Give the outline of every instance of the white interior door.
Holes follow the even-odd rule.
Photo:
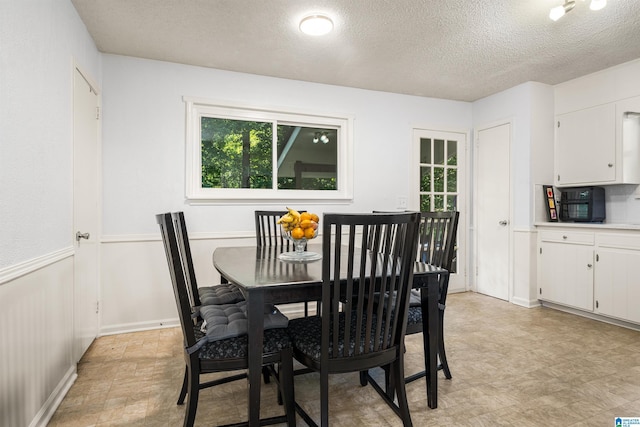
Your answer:
[[[76,68],[74,73],[73,116],[73,145],[74,149],[73,168],[74,240],[75,244],[74,267],[74,357],[77,362],[98,334],[99,245],[99,141],[98,137],[99,123],[98,97],[96,91]]]
[[[476,159],[476,192],[475,196],[476,218],[476,290],[480,293],[509,301],[510,277],[509,267],[510,263],[510,151],[511,129],[510,123],[496,126],[477,131],[475,147]]]
[[[467,265],[466,236],[466,201],[467,197],[466,186],[466,169],[467,133],[462,133],[420,129],[414,129],[413,133],[412,172],[411,197],[407,207],[412,210],[429,211],[447,211],[456,210],[460,212],[456,241],[456,250],[449,285],[449,291],[466,291],[466,269]]]

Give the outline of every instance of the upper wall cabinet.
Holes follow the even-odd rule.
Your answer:
[[[555,143],[555,181],[555,186],[629,184],[640,184],[640,115],[635,113],[640,113],[640,96],[612,103],[605,104],[556,116]]]

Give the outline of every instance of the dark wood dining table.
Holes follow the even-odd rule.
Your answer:
[[[322,260],[299,262],[283,261],[277,257],[284,250],[278,247],[267,247],[248,246],[244,247],[220,247],[214,250],[213,263],[218,272],[230,282],[237,284],[241,289],[247,302],[248,336],[248,364],[249,426],[257,426],[260,422],[260,398],[263,338],[264,334],[263,316],[265,303],[276,304],[316,301],[321,300],[322,278]],[[414,269],[413,288],[421,291],[423,330],[428,337],[425,341],[425,355],[427,362],[427,391],[428,407],[437,408],[437,357],[439,326],[438,303],[439,281],[449,276],[447,270],[416,261]],[[311,252],[322,254],[322,244],[309,244],[307,250]]]

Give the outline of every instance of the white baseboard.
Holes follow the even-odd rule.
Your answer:
[[[577,315],[591,319],[630,329],[637,331],[640,331],[640,324],[633,323],[622,320],[601,315],[594,313],[581,310],[546,301],[540,301],[540,304],[542,307],[554,309],[565,312]]]
[[[529,300],[522,298],[517,297],[513,297],[511,301],[511,303],[528,308],[532,308],[540,306],[540,304],[539,300]]]
[[[172,318],[174,319],[169,319],[132,323],[111,325],[108,327],[101,328],[100,332],[100,336],[104,336],[125,333],[144,331],[148,330],[168,328],[181,326],[178,318]]]
[[[46,427],[52,417],[65,396],[77,378],[77,366],[74,364],[67,372],[63,378],[51,394],[29,425],[29,427]]]

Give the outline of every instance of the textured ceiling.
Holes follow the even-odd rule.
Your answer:
[[[561,0],[274,0],[72,0],[100,52],[145,58],[290,79],[414,95],[468,101],[473,101],[527,81],[556,84],[640,57],[640,0],[609,0],[607,7],[599,11],[589,10],[589,1],[577,0],[575,9],[555,23],[548,18],[549,8],[562,4]],[[300,18],[318,12],[331,15],[336,28],[327,37],[304,36],[298,29]]]

